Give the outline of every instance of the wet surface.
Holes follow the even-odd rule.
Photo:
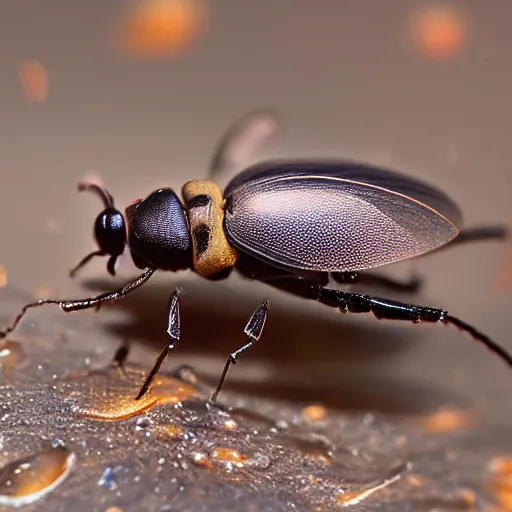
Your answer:
[[[314,402],[292,400],[261,393],[259,397],[230,385],[222,392],[218,405],[210,406],[206,401],[215,384],[190,367],[178,365],[179,357],[172,356],[144,399],[133,400],[154,357],[154,351],[145,349],[143,358],[134,355],[141,347],[133,346],[124,369],[111,362],[120,342],[103,329],[98,316],[83,314],[66,315],[49,307],[45,312],[25,320],[16,337],[26,356],[11,361],[10,381],[3,384],[0,417],[0,510],[8,510],[22,497],[26,510],[108,510],[110,506],[125,510],[235,511],[256,510],[382,510],[511,511],[511,468],[512,435],[506,423],[494,423],[472,409],[457,408],[447,400],[443,409],[426,405],[419,411],[386,411],[385,403],[365,411],[324,404],[320,387]],[[9,290],[3,290],[1,321],[22,302],[19,296],[11,304]],[[7,341],[4,350],[19,350],[18,344]],[[243,361],[249,370],[254,361]]]
[[[20,459],[8,463],[0,470],[0,505],[5,505],[11,507],[20,507],[40,500],[64,481],[71,470],[76,460],[76,456],[57,441],[51,446],[37,453],[32,454]]]
[[[346,507],[362,510],[504,510],[512,508],[510,477],[512,399],[510,370],[463,334],[443,326],[404,325],[345,315],[236,278],[207,284],[186,273],[159,276],[130,297],[100,311],[67,316],[51,308],[30,313],[14,336],[0,344],[0,467],[10,471],[28,457],[37,462],[49,447],[62,446],[77,459],[61,482],[58,469],[42,478],[29,471],[33,484],[9,484],[9,488],[38,498],[27,510],[135,510],[329,510]],[[232,0],[212,3],[208,30],[198,32],[193,10],[179,17],[181,39],[163,40],[155,9],[145,13],[123,1],[77,3],[61,0],[28,3],[10,0],[0,16],[2,91],[0,218],[0,326],[6,325],[23,302],[44,297],[82,297],[116,288],[136,273],[126,254],[115,280],[105,275],[105,261],[96,260],[78,279],[87,287],[77,290],[66,271],[93,249],[92,228],[100,204],[76,193],[76,184],[86,176],[104,182],[120,208],[164,185],[178,191],[187,180],[206,177],[209,160],[222,131],[242,113],[267,104],[283,113],[284,132],[256,158],[353,158],[392,167],[440,187],[460,204],[467,226],[510,222],[512,152],[510,148],[510,2],[450,2],[450,7],[427,1],[375,2],[371,12],[364,2],[289,2],[243,2]],[[449,310],[511,351],[511,244],[483,243],[442,252],[388,270],[404,282],[417,273],[426,285],[417,296],[395,297]],[[151,394],[135,404],[133,394],[165,342],[166,306],[173,287],[183,284],[183,337]],[[231,370],[220,400],[227,408],[206,410],[204,401],[215,386],[227,354],[243,344],[242,330],[251,312],[264,299],[271,299],[269,322],[262,338]],[[180,46],[184,53],[147,61],[115,46],[124,26],[126,37],[146,52]],[[118,348],[128,341],[132,350],[124,373],[110,363]],[[166,26],[176,27],[171,13],[158,10]],[[150,0],[152,6],[185,2]],[[223,186],[232,175],[230,171],[219,177]]]

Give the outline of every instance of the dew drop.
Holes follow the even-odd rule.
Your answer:
[[[216,463],[223,466],[229,473],[235,468],[241,468],[245,465],[246,457],[236,450],[231,448],[218,447],[213,449],[210,455],[212,460]]]
[[[0,367],[5,377],[8,379],[13,369],[19,366],[26,356],[21,344],[19,342],[7,340],[3,340],[0,344]]]
[[[142,417],[137,419],[136,424],[136,431],[140,431],[148,429],[151,425],[151,422],[149,418],[145,417]]]
[[[98,481],[98,485],[106,488],[110,490],[114,490],[117,488],[117,484],[114,472],[113,466],[107,466],[103,473]]]
[[[40,499],[60,485],[67,477],[76,460],[75,454],[66,448],[61,446],[48,448],[38,453],[10,462],[0,470],[0,505],[19,507],[27,505]]]

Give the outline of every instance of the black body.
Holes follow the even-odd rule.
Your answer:
[[[129,227],[129,246],[133,260],[136,266],[142,269],[147,268],[175,271],[190,268],[191,264],[191,240],[185,210],[179,198],[172,189],[166,188],[154,192],[144,199],[129,206],[126,212],[127,220]]]

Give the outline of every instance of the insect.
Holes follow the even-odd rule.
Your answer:
[[[341,285],[358,282],[392,290],[416,291],[420,281],[400,282],[367,270],[417,257],[447,247],[469,242],[506,239],[510,231],[502,225],[461,230],[462,217],[459,208],[444,192],[420,181],[381,167],[353,161],[315,160],[266,161],[252,165],[233,177],[223,190],[212,179],[227,169],[240,166],[273,137],[279,124],[278,116],[271,109],[255,109],[231,126],[219,143],[210,166],[210,179],[189,180],[182,188],[182,199],[170,188],[162,188],[129,205],[123,213],[116,208],[111,193],[96,184],[81,183],[78,190],[94,192],[103,201],[104,209],[95,220],[94,231],[98,249],[87,255],[71,272],[71,276],[95,257],[107,257],[107,271],[114,276],[117,259],[128,249],[134,264],[144,272],[120,289],[89,298],[73,300],[44,299],[26,305],[0,337],[12,332],[29,309],[47,304],[57,304],[65,313],[98,307],[105,302],[123,298],[147,282],[157,270],[175,272],[190,269],[209,281],[225,279],[235,270],[249,279],[262,281],[285,292],[316,301],[345,313],[372,313],[379,319],[451,324],[466,332],[512,366],[512,356],[483,333],[444,310],[346,291],[328,283],[332,280]],[[179,297],[181,291],[178,287],[170,297],[168,342],[156,360],[137,396],[142,397],[148,390],[155,375],[180,338]],[[268,315],[268,302],[264,302],[254,312],[245,328],[247,343],[229,356],[211,401],[215,401],[230,367],[262,334]]]

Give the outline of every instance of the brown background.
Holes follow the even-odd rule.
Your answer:
[[[352,0],[288,0],[252,2],[222,0],[212,3],[210,26],[203,38],[181,56],[157,60],[140,60],[121,54],[113,43],[119,19],[129,4],[122,1],[2,0],[0,20],[0,261],[7,269],[10,284],[33,293],[38,286],[48,286],[61,296],[71,293],[66,270],[93,247],[91,225],[100,208],[96,198],[76,194],[76,182],[91,171],[101,176],[121,207],[163,185],[179,189],[185,180],[205,176],[207,163],[219,135],[235,118],[258,105],[278,106],[287,118],[283,137],[262,156],[341,157],[359,158],[396,167],[445,188],[461,205],[468,225],[510,220],[512,146],[510,130],[512,77],[510,60],[512,4],[507,0],[453,2],[469,20],[469,39],[459,56],[445,63],[428,59],[411,44],[409,34],[411,12],[426,3],[398,0],[384,2]],[[315,366],[305,347],[314,335],[324,336],[331,348],[336,347],[340,323],[360,328],[376,349],[389,341],[389,332],[406,342],[421,341],[376,363],[369,357],[368,374],[381,372],[405,379],[411,389],[419,383],[463,396],[494,412],[491,391],[501,389],[507,398],[512,378],[506,367],[452,328],[383,325],[370,318],[339,318],[335,312],[236,279],[213,286],[194,277],[187,301],[197,322],[194,333],[210,326],[198,320],[214,298],[214,318],[220,318],[223,303],[236,317],[238,330],[255,304],[269,295],[276,312],[264,347],[256,348],[252,357],[272,355],[272,347],[281,342],[278,329],[285,329],[289,355],[297,345],[305,352],[302,369]],[[449,308],[453,314],[469,321],[512,350],[511,295],[496,292],[496,268],[500,260],[499,244],[486,244],[435,254],[414,265],[428,280],[426,290],[414,300]],[[16,65],[27,58],[43,62],[49,77],[49,95],[43,103],[30,103],[19,83]],[[164,313],[166,296],[177,283],[187,284],[190,275],[161,276],[162,288],[154,288],[159,315]],[[104,263],[97,260],[81,277],[104,275]],[[407,278],[413,266],[406,264],[389,271]],[[342,371],[358,374],[366,368],[360,360]],[[339,375],[339,360],[330,356],[330,370]],[[233,379],[248,374],[248,367],[233,370]],[[127,265],[118,283],[135,272]],[[300,327],[294,324],[297,311],[302,315]],[[327,372],[329,367],[324,359],[318,367]],[[356,333],[350,343],[360,343]]]

